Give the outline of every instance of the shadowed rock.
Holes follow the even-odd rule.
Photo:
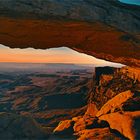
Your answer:
[[[77,139],[80,140],[126,140],[124,139],[123,139],[110,132],[110,129],[108,128],[97,128],[95,129],[87,129],[82,131],[77,135],[81,136]]]
[[[85,53],[96,57],[114,62],[119,62],[131,66],[140,67],[140,13],[140,7],[124,4],[116,0],[70,0],[42,0],[38,1],[30,0],[0,0],[0,26],[2,27],[0,30],[0,43],[14,48],[18,47],[23,48],[31,47],[36,48],[45,49],[53,47],[67,46],[80,52],[84,52]]]
[[[140,21],[139,23],[140,17],[140,8],[139,6],[135,6],[129,5],[122,3],[117,0],[70,0],[72,1],[66,0],[35,0],[37,1],[31,0],[0,0],[0,15],[5,15],[15,17],[23,17],[45,19],[49,19],[53,18],[58,19],[68,19],[88,21],[93,22],[98,21],[106,24],[111,25],[119,29],[122,29],[123,31],[127,31],[139,33],[140,31]],[[131,39],[131,35],[126,36],[122,37],[122,39],[127,40]]]
[[[28,116],[29,117],[25,116],[22,116],[10,113],[6,113],[2,112],[0,114],[0,139],[8,139],[12,140],[13,138],[13,140],[17,139],[21,140],[26,139],[44,139],[48,137],[48,135],[46,131],[42,128],[41,127],[35,120]]]

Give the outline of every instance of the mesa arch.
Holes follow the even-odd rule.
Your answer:
[[[12,48],[25,48],[30,47],[42,49],[45,49],[53,47],[57,47],[66,46],[75,50],[94,56],[98,58],[104,59],[109,61],[122,63],[129,66],[140,67],[140,7],[120,3],[118,0],[101,0],[99,3],[99,0],[83,0],[67,1],[48,0],[46,1],[42,0],[38,1],[30,0],[31,1],[23,0],[0,0],[0,44],[6,45]]]

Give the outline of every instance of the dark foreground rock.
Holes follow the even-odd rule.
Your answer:
[[[37,139],[44,139],[48,137],[48,135],[45,131],[35,120],[28,116],[22,116],[10,113],[7,113],[3,112],[1,113],[0,114],[0,139],[5,139],[14,140],[18,139],[19,140],[28,139],[32,140]]]

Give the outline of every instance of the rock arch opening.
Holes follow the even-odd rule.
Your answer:
[[[136,69],[130,68],[125,68],[119,69],[125,65],[116,63],[112,63],[107,61],[97,59],[91,56],[86,55],[73,50],[66,47],[47,49],[48,50],[38,50],[30,48],[26,49],[11,49],[2,45],[0,47],[0,86],[0,102],[1,112],[14,113],[19,114],[23,116],[27,115],[31,115],[39,124],[47,128],[47,131],[51,132],[58,124],[62,120],[71,119],[76,116],[80,116],[87,115],[91,116],[96,114],[99,109],[108,101],[118,94],[124,91],[131,92],[127,90],[135,90],[139,89],[139,74],[137,77],[138,72],[132,71]],[[98,124],[97,127],[108,127],[108,123],[104,122],[102,124]],[[31,120],[30,124],[34,126]],[[81,125],[85,122],[81,122],[80,121]],[[44,135],[40,133],[37,135]],[[111,132],[108,130],[109,134]],[[81,116],[81,120],[83,119]]]
[[[0,62],[25,63],[56,63],[79,64],[83,64],[92,65],[95,67],[100,66],[106,66],[119,67],[123,67],[124,65],[119,63],[115,63],[99,59],[96,58],[92,56],[88,55],[83,52],[83,53],[78,52],[75,50],[71,49],[67,47],[52,48],[45,50],[29,48],[25,49],[12,49],[3,45],[0,45]]]
[[[40,123],[44,123],[43,122],[54,125],[63,118],[68,118],[68,114],[72,117],[73,116],[84,113],[87,103],[87,97],[92,87],[93,80],[93,76],[95,71],[95,67],[102,67],[106,66],[117,67],[123,67],[124,65],[116,63],[112,63],[107,61],[97,59],[91,56],[73,50],[66,47],[55,48],[44,50],[37,50],[32,48],[24,49],[13,49],[0,45],[0,81],[1,85],[0,87],[1,95],[0,102],[1,110],[3,111],[20,113],[25,112],[34,114],[35,118],[39,120]],[[46,117],[42,118],[41,119],[41,115],[49,114],[52,118],[54,114],[59,118],[56,122],[48,121]],[[6,105],[2,106],[4,99]],[[65,112],[70,111],[69,113]],[[49,112],[47,113],[46,110]]]

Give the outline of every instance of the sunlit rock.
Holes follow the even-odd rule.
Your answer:
[[[98,117],[109,113],[116,112],[114,111],[118,108],[120,108],[121,111],[121,104],[125,102],[129,99],[133,97],[134,95],[135,94],[130,91],[126,91],[124,92],[123,92],[119,94],[113,98],[111,99],[104,105],[103,106],[100,110],[96,115]]]
[[[104,115],[101,116],[100,119],[103,120],[107,121],[109,124],[111,129],[114,129],[121,133],[123,135],[131,140],[139,140],[140,138],[140,111],[135,111],[133,112],[126,112],[122,113],[120,112],[112,113]]]
[[[84,117],[88,116],[95,117],[98,111],[98,110],[95,104],[93,103],[89,103],[87,107],[87,111],[85,113]]]
[[[56,135],[72,135],[74,131],[73,130],[74,121],[70,120],[64,120],[66,121],[61,121],[58,125],[54,130],[53,133]]]

